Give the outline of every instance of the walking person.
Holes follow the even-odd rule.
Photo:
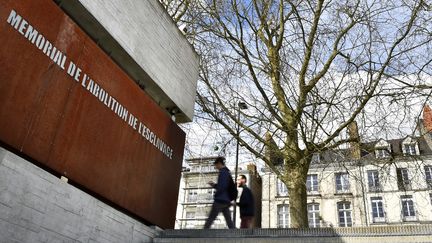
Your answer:
[[[211,210],[207,219],[204,226],[204,229],[209,229],[213,222],[216,218],[221,211],[227,223],[228,228],[233,229],[235,227],[231,218],[231,213],[229,209],[231,205],[231,201],[234,200],[231,191],[232,185],[234,185],[234,189],[237,192],[229,170],[225,165],[225,157],[218,157],[214,162],[215,168],[219,170],[218,179],[216,184],[212,181],[208,182],[209,185],[216,189],[214,196],[214,201]]]
[[[250,189],[246,186],[247,180],[245,175],[242,174],[237,177],[237,186],[242,188],[243,189],[238,203],[237,204],[240,208],[240,213],[241,223],[240,228],[252,228],[252,224],[254,217],[255,206],[254,205],[254,198],[252,193]]]

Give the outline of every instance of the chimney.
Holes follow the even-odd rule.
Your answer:
[[[358,131],[358,127],[356,121],[353,121],[347,126],[349,138],[353,140],[354,141],[350,142],[350,155],[352,159],[360,159],[361,156],[360,139]]]
[[[425,105],[423,109],[423,127],[424,125],[425,132],[430,132],[432,129],[432,109],[427,105]]]
[[[252,175],[256,175],[257,173],[257,169],[255,164],[251,163],[250,162],[247,166],[247,168],[248,172]]]
[[[423,115],[418,124],[417,128],[420,134],[424,139],[429,148],[432,149],[432,111],[430,107],[426,104],[423,108]]]

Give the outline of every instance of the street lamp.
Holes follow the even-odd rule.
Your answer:
[[[239,144],[240,126],[240,110],[243,110],[248,108],[247,104],[243,102],[238,102],[238,110],[237,129],[237,138],[236,153],[235,172],[235,176],[234,180],[236,185],[236,182],[238,174],[238,167],[239,149]],[[236,205],[236,201],[235,199],[233,215],[233,219],[234,227],[236,224]]]

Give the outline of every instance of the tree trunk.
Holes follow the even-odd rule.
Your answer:
[[[297,161],[294,166],[290,166],[288,170],[284,181],[287,186],[289,194],[289,198],[290,218],[292,228],[308,228],[307,203],[306,181],[308,170],[308,166],[301,162],[307,162],[305,161]],[[305,160],[304,158],[300,160]]]

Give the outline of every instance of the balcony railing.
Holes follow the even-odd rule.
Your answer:
[[[384,217],[373,217],[372,219],[373,223],[382,223],[386,222],[386,218]]]
[[[336,189],[336,194],[346,194],[351,193],[351,192],[350,188],[344,188],[342,189]]]
[[[381,185],[369,185],[369,192],[381,192],[382,190],[382,189]]]
[[[409,182],[406,182],[402,183],[398,183],[398,186],[399,190],[407,191],[408,190],[412,190],[412,187],[410,183]]]
[[[426,180],[427,189],[432,189],[432,179],[430,180]]]
[[[191,197],[188,198],[187,203],[203,203],[212,202],[213,200],[213,195],[202,194],[198,194],[198,195]]]

